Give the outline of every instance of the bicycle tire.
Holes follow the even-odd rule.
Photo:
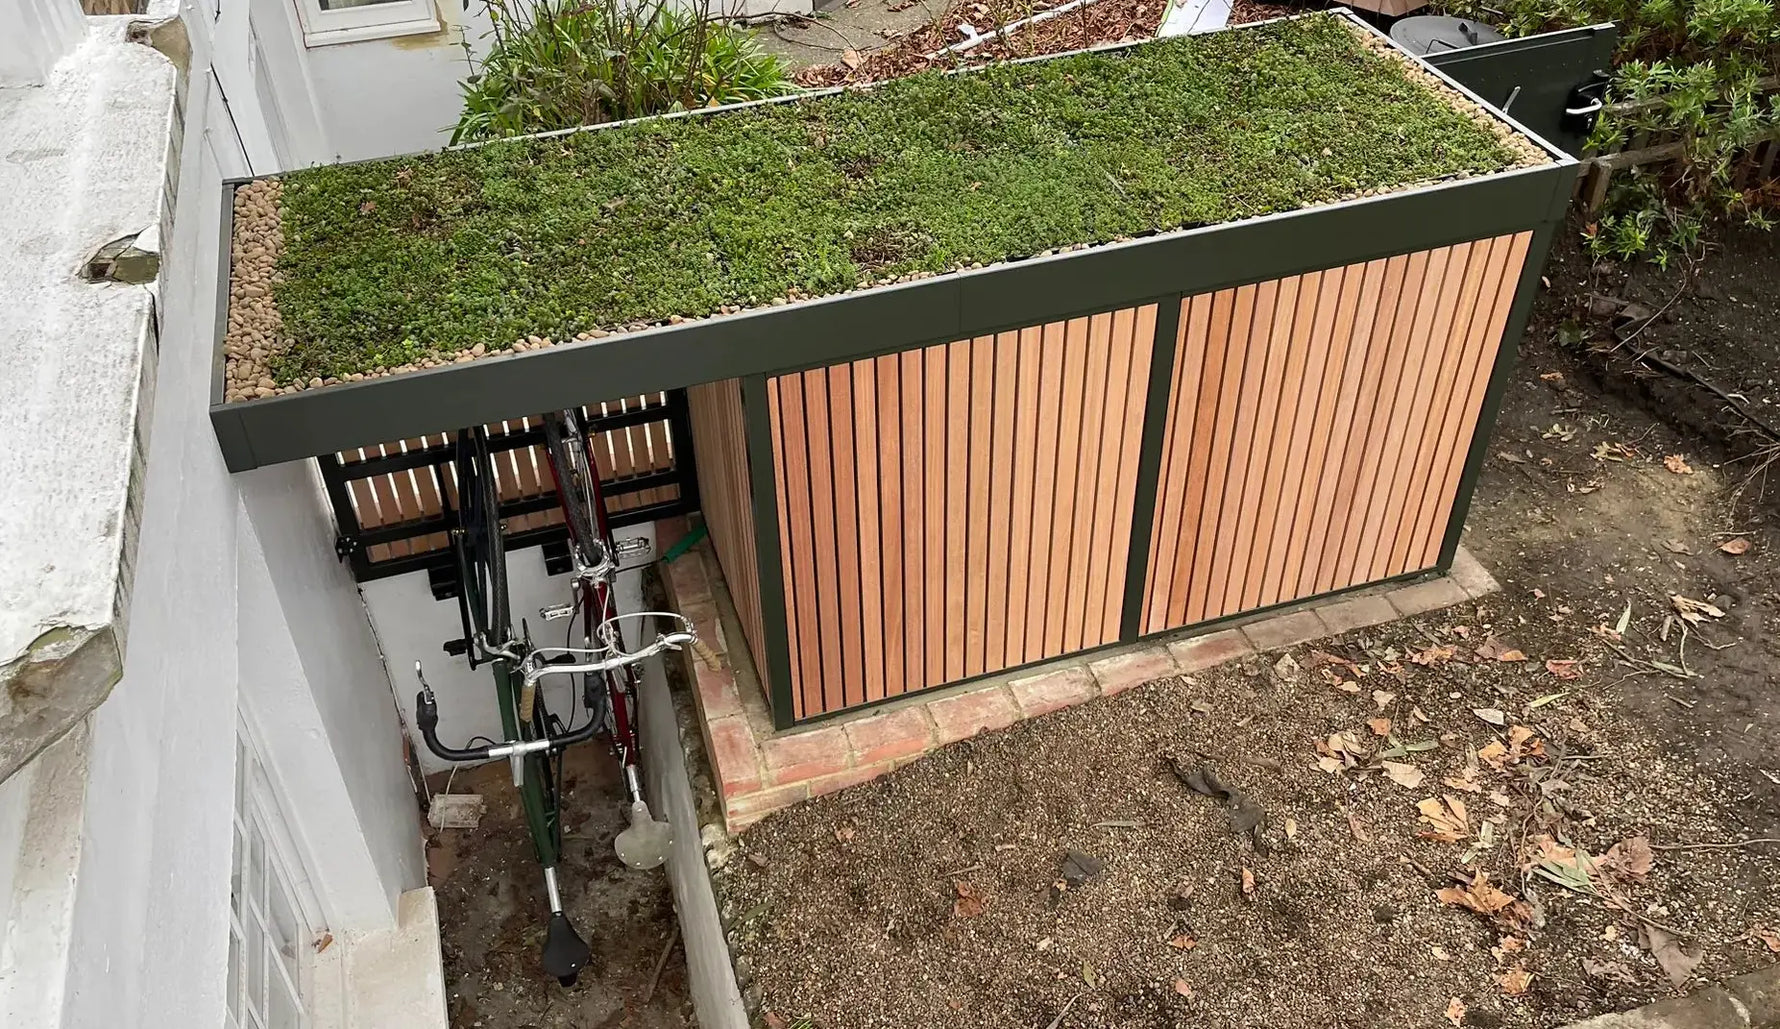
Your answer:
[[[504,539],[501,529],[498,492],[485,430],[480,427],[458,431],[455,467],[457,483],[461,590],[475,631],[494,647],[504,646],[510,636],[510,611],[506,575]]]
[[[603,530],[604,518],[593,508],[594,479],[598,472],[591,459],[580,415],[573,409],[543,415],[543,423],[547,456],[557,485],[559,505],[562,509],[572,544],[580,549],[583,561],[592,562],[594,546],[610,550]]]

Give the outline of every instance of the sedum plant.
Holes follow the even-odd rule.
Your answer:
[[[453,145],[778,96],[795,90],[787,63],[760,49],[752,34],[712,19],[707,8],[621,0],[481,0],[491,24],[492,45],[463,84],[464,109],[450,139]]]
[[[1739,219],[1761,228],[1769,228],[1774,192],[1759,182],[1747,190],[1734,187],[1738,163],[1752,147],[1780,133],[1780,19],[1771,0],[1505,0],[1502,6],[1511,36],[1613,20],[1621,32],[1609,99],[1613,104],[1597,123],[1589,143],[1591,152],[1619,151],[1641,136],[1673,135],[1681,143],[1681,159],[1621,174],[1600,217],[1586,232],[1595,257],[1645,257],[1663,264],[1698,247],[1705,220],[1719,216]]]

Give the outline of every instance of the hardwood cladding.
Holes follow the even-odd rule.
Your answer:
[[[767,382],[787,607],[793,716],[800,719],[1114,642],[1119,634],[1145,402],[1157,309],[1150,305],[774,377]],[[700,472],[710,460],[703,436],[698,436]]]
[[[1531,237],[1520,233],[1190,297],[1182,302],[1140,632],[1153,633],[1429,568],[1435,565]]]
[[[688,387],[687,400],[693,440],[701,508],[755,668],[766,669],[758,559],[746,429],[739,378]],[[663,548],[674,541],[661,541]]]

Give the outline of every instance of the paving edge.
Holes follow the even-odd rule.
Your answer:
[[[671,822],[673,837],[667,872],[687,962],[689,988],[699,1024],[703,1029],[748,1029],[750,1022],[739,991],[708,868],[678,719],[664,670],[658,661],[642,664],[639,729],[646,784],[658,816]]]
[[[1604,1015],[1569,1024],[1563,1029],[1780,1029],[1780,963],[1735,977],[1721,984],[1715,984],[1681,997],[1663,1000],[1624,1012]]]

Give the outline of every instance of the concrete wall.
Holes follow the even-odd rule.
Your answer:
[[[463,634],[456,600],[434,601],[425,573],[413,573],[364,583],[365,606],[385,656],[396,701],[424,770],[429,774],[452,767],[430,753],[414,728],[414,700],[419,687],[412,672],[416,660],[421,661],[439,702],[439,736],[444,743],[463,747],[476,734],[498,741],[503,737],[490,671],[483,665],[471,670],[465,658],[446,655],[442,644]],[[536,646],[563,646],[567,622],[543,623],[537,616],[538,609],[570,601],[568,577],[545,575],[541,548],[525,548],[508,555],[509,590],[513,617],[527,621]],[[633,611],[641,608],[641,572],[620,574],[614,598],[620,611]],[[560,681],[545,687],[545,700],[554,712],[569,712],[572,685]],[[652,524],[617,530],[615,537],[654,537]]]
[[[461,108],[460,82],[470,73],[463,42],[480,49],[489,26],[476,0],[466,12],[457,0],[442,0],[435,6],[444,28],[431,34],[316,47],[307,51],[308,69],[330,160],[353,161],[445,147]]]
[[[243,707],[252,718],[287,819],[312,876],[329,926],[375,927],[393,925],[399,894],[425,884],[425,871],[417,803],[402,758],[402,734],[382,664],[354,583],[334,557],[320,488],[308,465],[280,465],[239,477],[242,496],[239,542],[239,659]]]
[[[415,805],[401,765],[399,728],[377,651],[352,584],[333,563],[330,531],[302,467],[268,470],[250,481],[233,479],[224,468],[207,416],[212,361],[220,181],[243,170],[230,115],[200,61],[186,89],[182,170],[158,291],[159,350],[156,401],[150,419],[135,586],[127,617],[130,644],[120,682],[87,722],[0,790],[0,1026],[131,1029],[223,1024],[238,704],[269,711],[287,817],[304,831],[331,929],[374,930],[393,925],[396,894],[425,882]],[[207,51],[202,19],[194,21],[193,55]]]

